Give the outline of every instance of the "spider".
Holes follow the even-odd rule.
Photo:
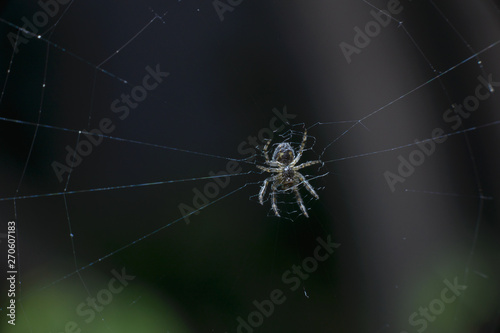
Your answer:
[[[313,188],[305,178],[298,170],[316,164],[323,163],[320,160],[310,161],[297,165],[302,155],[307,139],[307,131],[305,129],[301,145],[296,155],[294,150],[288,142],[282,142],[275,149],[270,161],[268,151],[271,140],[267,141],[264,147],[263,152],[266,161],[265,162],[267,166],[257,165],[258,168],[273,175],[264,180],[259,193],[259,201],[262,206],[264,203],[264,194],[269,183],[271,183],[271,200],[272,208],[276,216],[280,217],[279,211],[277,206],[276,197],[276,190],[281,187],[285,191],[294,191],[297,202],[303,214],[307,217],[309,217],[298,189],[299,184],[303,184],[310,193],[318,200],[319,197]]]

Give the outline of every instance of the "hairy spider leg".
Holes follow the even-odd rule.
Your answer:
[[[271,142],[271,139],[268,139],[266,143],[263,150],[263,153],[267,164],[270,164],[271,161],[270,161],[268,153],[268,149]]]
[[[299,179],[304,185],[309,192],[317,199],[319,199],[319,197],[313,188],[305,178],[303,175],[298,172],[296,172],[296,175]]]
[[[275,183],[273,183],[272,187],[271,185],[272,190],[271,194],[272,208],[274,212],[277,217],[281,217],[280,216],[277,205],[276,196],[277,184]]]
[[[303,151],[304,150],[307,139],[307,129],[305,129],[304,132],[303,139],[300,147],[296,157],[295,158],[290,165],[293,166],[299,161],[302,155]]]
[[[278,173],[280,170],[277,168],[267,167],[259,165],[256,165],[256,167],[266,172],[271,173]]]
[[[262,186],[261,185],[261,189],[259,193],[259,201],[262,206],[264,203],[264,196],[267,186],[269,183],[270,182],[274,182],[276,178],[276,176],[272,176],[265,179]]]
[[[306,208],[305,208],[303,200],[299,192],[297,187],[295,186],[293,189],[295,193],[297,202],[299,206],[305,217],[309,217],[307,213]]]
[[[293,169],[296,171],[309,166],[321,163],[322,164],[323,162],[319,160],[314,160],[316,161],[309,161],[294,167]]]

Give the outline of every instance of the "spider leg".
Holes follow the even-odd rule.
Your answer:
[[[267,186],[270,181],[270,179],[272,179],[275,177],[269,177],[264,180],[263,184],[259,193],[259,201],[262,206],[264,203],[264,201],[263,200],[266,189]]]
[[[268,165],[272,167],[278,167],[276,168],[283,167],[284,167],[284,164],[280,162],[276,161],[270,161],[269,160]]]
[[[259,193],[259,201],[262,206],[264,203],[264,197],[266,190],[267,187],[270,182],[275,182],[277,176],[272,176],[267,178],[266,178],[263,183],[263,184]],[[274,189],[277,187],[273,184],[272,188]]]
[[[323,162],[319,160],[314,160],[316,161],[310,161],[306,162],[294,167],[295,172],[296,171],[303,168],[313,165],[321,163],[322,165],[323,163]]]
[[[262,170],[266,172],[272,173],[276,173],[279,172],[279,169],[275,168],[262,166],[260,165],[256,165],[257,168]]]
[[[295,193],[297,202],[299,206],[305,217],[309,217],[307,213],[306,209],[304,205],[303,200],[299,192],[297,187],[294,187],[293,189]]]
[[[272,204],[272,208],[274,212],[277,217],[281,217],[280,216],[277,205],[276,196],[276,192],[277,188],[276,184],[273,184],[272,187],[271,198]]]
[[[290,164],[292,166],[294,166],[300,159],[302,155],[303,151],[304,150],[307,139],[307,129],[305,129],[301,145],[298,152],[296,157],[295,158]]]
[[[268,139],[264,147],[263,152],[266,162],[266,164],[270,164],[270,161],[268,153],[268,149],[271,142],[271,139]]]
[[[303,175],[298,172],[295,172],[296,176],[304,185],[309,192],[317,199],[319,199],[319,197],[318,195],[310,184],[305,178]]]

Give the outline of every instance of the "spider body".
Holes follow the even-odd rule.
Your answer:
[[[304,216],[309,217],[298,189],[299,185],[303,184],[310,193],[318,200],[319,197],[313,188],[305,178],[298,170],[316,164],[322,163],[320,160],[310,161],[297,165],[302,155],[307,139],[307,130],[305,130],[300,148],[296,155],[293,148],[288,142],[280,143],[275,149],[271,159],[269,159],[268,149],[271,141],[267,141],[263,151],[267,166],[256,165],[260,169],[273,175],[264,180],[264,182],[259,193],[259,201],[263,206],[264,202],[264,196],[268,184],[271,184],[271,192],[270,192],[272,208],[276,216],[280,217],[276,199],[276,190],[281,189],[284,191],[292,191],[295,193],[297,202]]]

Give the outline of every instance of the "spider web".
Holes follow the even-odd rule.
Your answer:
[[[342,246],[279,305],[255,331],[294,331],[413,332],[423,324],[411,326],[409,316],[439,299],[444,280],[457,281],[468,288],[433,319],[426,321],[426,332],[496,332],[500,310],[498,291],[498,145],[498,97],[494,86],[484,86],[491,94],[457,126],[443,118],[448,109],[463,103],[488,76],[500,82],[498,4],[492,1],[465,2],[401,1],[403,9],[348,62],[338,45],[342,42],[353,44],[354,27],[363,27],[391,1],[227,2],[222,22],[212,2],[193,1],[97,2],[62,1],[35,34],[27,27],[43,9],[37,3],[7,3],[0,16],[2,31],[0,118],[2,138],[2,182],[0,197],[2,225],[16,220],[17,263],[16,326],[6,324],[7,300],[2,299],[3,332],[63,332],[76,328],[90,332],[166,331],[174,332],[236,332],[239,317],[245,318],[277,288],[288,290],[281,274],[313,253],[318,237],[330,237]],[[268,200],[260,207],[257,195],[265,175],[257,170],[264,140],[273,137],[273,145],[286,140],[298,148],[305,125],[309,131],[308,145],[302,161],[321,159],[325,167],[303,169],[321,199],[317,201],[301,189],[310,218],[304,219],[292,194],[280,193],[279,203],[288,218],[275,219]],[[435,142],[435,149],[402,181],[389,184],[387,171],[397,176],[400,163]],[[78,306],[99,295],[105,304],[91,316],[77,312]],[[112,279],[125,270],[133,279],[124,282],[121,292],[109,293]],[[146,97],[126,102],[123,96],[146,91]],[[85,156],[77,156],[78,147],[92,151]]]

